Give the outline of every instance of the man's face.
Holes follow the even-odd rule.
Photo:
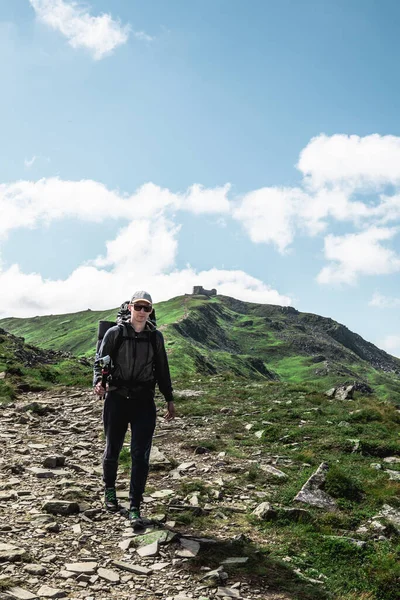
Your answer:
[[[131,323],[141,325],[147,321],[151,313],[151,309],[152,309],[151,305],[143,301],[139,301],[129,305],[129,309],[131,313]],[[143,309],[146,308],[148,312]],[[150,307],[150,312],[149,310]]]

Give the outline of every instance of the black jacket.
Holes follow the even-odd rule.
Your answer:
[[[137,333],[129,322],[109,328],[106,333],[95,360],[93,386],[101,380],[101,367],[99,363],[102,357],[111,356],[113,366],[111,372],[112,376],[110,390],[117,388],[124,392],[128,389],[140,391],[141,388],[154,390],[157,383],[161,392],[167,402],[173,401],[173,393],[168,362],[162,333],[157,330],[153,330],[147,325],[143,332]],[[122,328],[123,341],[120,337],[120,328]]]

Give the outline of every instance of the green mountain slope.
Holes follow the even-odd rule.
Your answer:
[[[165,337],[173,378],[180,379],[196,374],[202,375],[224,373],[259,380],[281,380],[295,383],[308,381],[320,388],[348,381],[359,380],[368,383],[384,396],[397,398],[400,379],[400,360],[391,356],[331,319],[308,313],[301,313],[293,308],[243,302],[229,297],[219,296],[211,298],[186,295],[156,305],[158,325]],[[67,351],[79,356],[92,357],[95,350],[98,320],[115,320],[117,309],[105,311],[85,311],[73,314],[38,317],[23,319],[9,318],[0,321],[0,326],[16,335],[24,337],[25,341],[45,349]]]

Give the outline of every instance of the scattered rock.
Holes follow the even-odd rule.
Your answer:
[[[269,502],[262,502],[262,503],[258,505],[252,514],[257,517],[261,520],[275,520],[277,517],[277,513],[276,511]]]
[[[27,564],[24,568],[24,570],[30,574],[38,576],[42,576],[46,574],[47,570],[43,565],[30,563],[32,564]]]
[[[52,588],[46,585],[43,585],[38,591],[38,596],[41,598],[63,598],[67,596],[67,593],[63,590]]]
[[[237,565],[244,564],[248,561],[248,557],[229,557],[225,559],[224,559],[221,564],[229,566],[230,565]]]
[[[142,557],[157,556],[159,552],[159,544],[158,540],[157,540],[152,543],[148,545],[139,547],[136,552]]]
[[[79,573],[95,574],[99,563],[94,562],[87,562],[69,563],[65,564],[65,570],[75,573],[81,574]]]
[[[0,543],[0,562],[12,562],[24,560],[27,556],[27,553],[25,549],[18,548],[18,547],[12,544],[4,543]]]
[[[34,600],[38,598],[38,596],[24,589],[17,586],[18,587],[13,587],[7,590],[7,595],[8,595],[18,600]]]
[[[133,563],[129,563],[121,561],[112,561],[112,565],[122,570],[123,570],[140,575],[148,576],[152,573],[152,569],[139,565]],[[163,563],[166,565],[169,563]]]
[[[42,509],[51,514],[57,515],[69,515],[76,514],[80,512],[80,508],[78,502],[71,502],[59,500],[53,500],[44,503]]]
[[[336,507],[336,501],[331,497],[322,489],[325,483],[326,476],[329,466],[325,463],[321,463],[317,470],[308,480],[303,486],[300,491],[295,497],[294,500],[329,510],[334,510]]]
[[[200,545],[197,541],[185,538],[180,538],[181,549],[176,552],[176,556],[183,557],[191,558],[196,556],[200,549]]]
[[[103,568],[99,568],[97,572],[100,578],[101,578],[111,583],[119,583],[120,581],[120,577],[118,573],[110,569]]]
[[[264,464],[260,464],[260,469],[265,472],[279,478],[287,478],[287,475],[282,471],[276,468],[271,465]]]

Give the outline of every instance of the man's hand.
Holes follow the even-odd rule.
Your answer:
[[[164,416],[164,418],[168,421],[169,421],[175,418],[176,414],[174,404],[175,403],[171,401],[167,403],[167,411]]]
[[[94,387],[94,393],[98,395],[103,396],[106,392],[105,388],[102,385],[100,380]]]

